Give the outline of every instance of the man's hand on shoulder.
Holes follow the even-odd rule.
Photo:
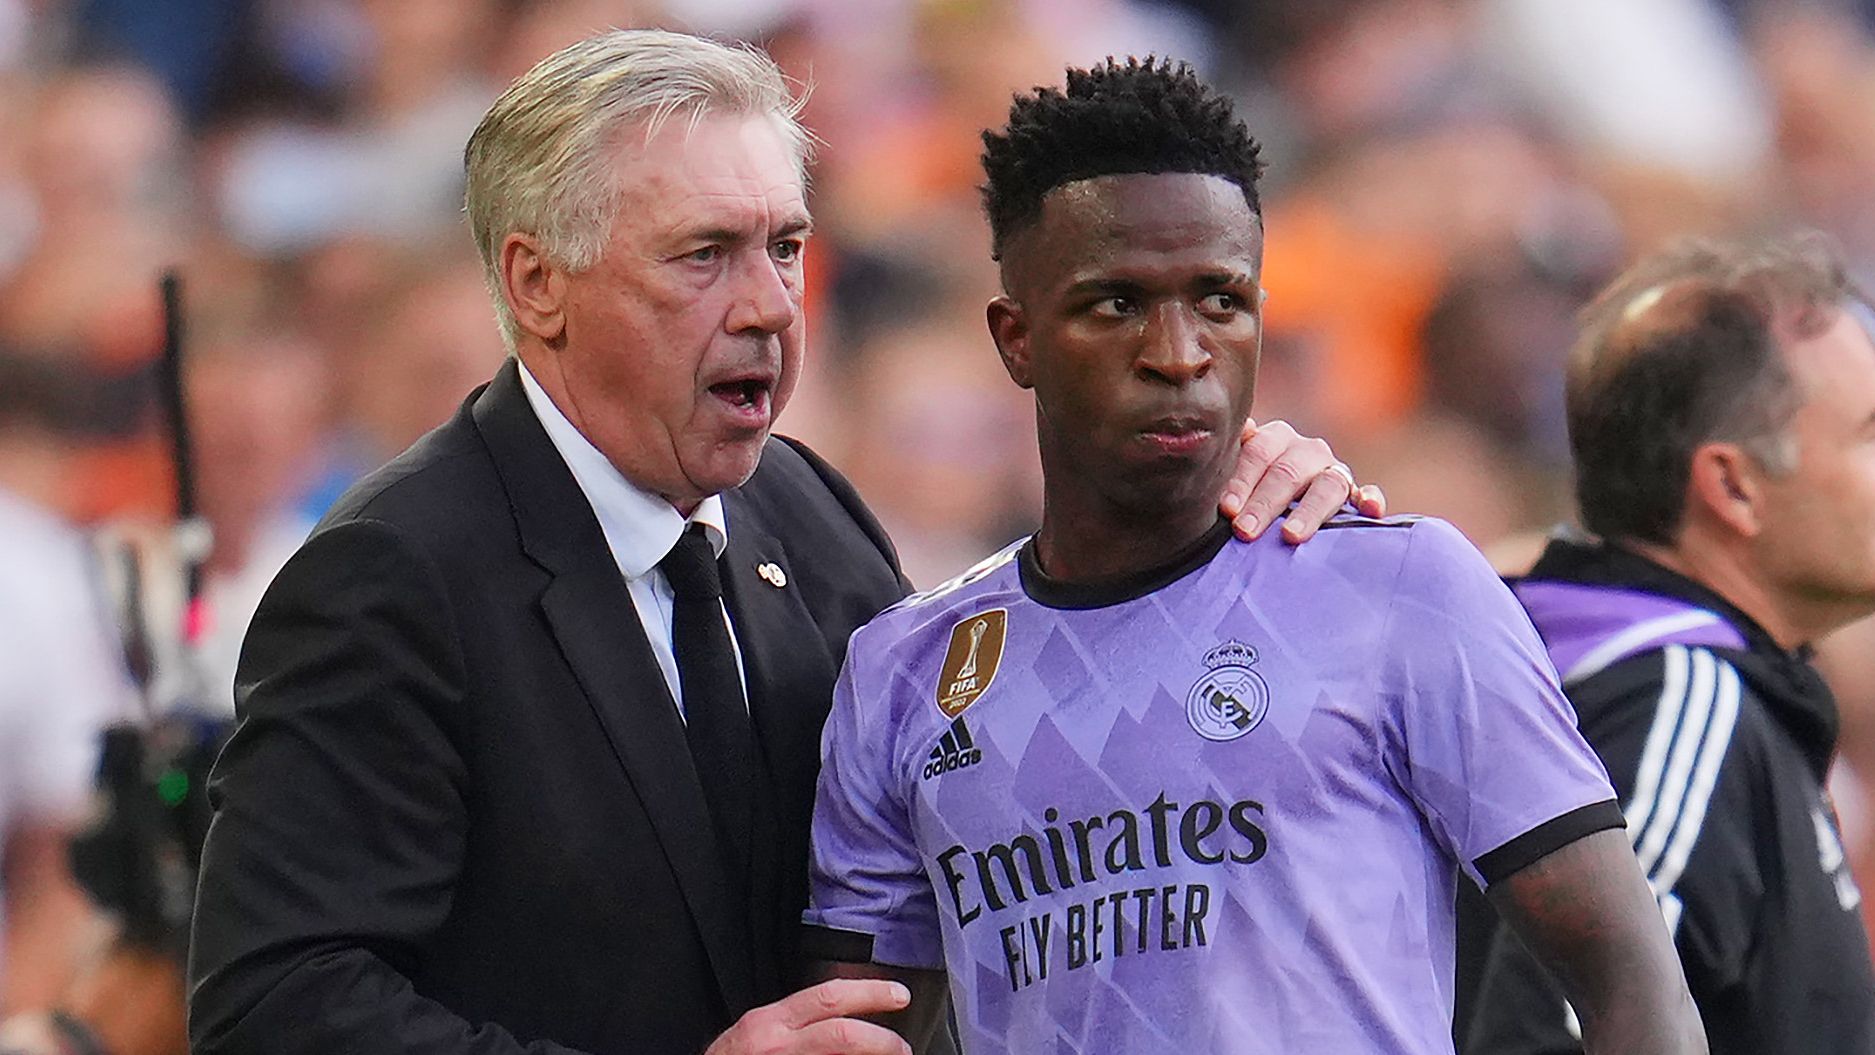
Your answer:
[[[856,1017],[889,1014],[906,1009],[912,997],[906,986],[890,980],[835,978],[803,990],[774,1003],[750,1010],[707,1049],[705,1055],[911,1055],[911,1048],[896,1032]]]
[[[1220,512],[1232,519],[1237,535],[1246,540],[1257,538],[1293,501],[1296,505],[1284,521],[1283,539],[1292,545],[1304,542],[1345,504],[1351,501],[1362,515],[1377,518],[1386,515],[1386,497],[1377,485],[1358,486],[1349,467],[1337,458],[1326,440],[1303,436],[1281,419],[1259,425],[1253,418],[1245,423],[1237,466],[1219,501]]]

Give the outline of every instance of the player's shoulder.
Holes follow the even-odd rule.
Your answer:
[[[1358,513],[1350,506],[1345,506],[1321,525],[1318,531],[1330,531],[1349,530],[1399,532],[1409,531],[1420,522],[1437,519],[1416,514],[1400,514],[1381,518],[1369,517]]]
[[[1331,519],[1318,530],[1330,533],[1328,537],[1349,546],[1379,554],[1391,554],[1404,564],[1406,571],[1463,568],[1469,571],[1489,571],[1488,562],[1472,542],[1453,524],[1437,517],[1421,515],[1401,515],[1378,519],[1351,514],[1344,514]]]
[[[1448,608],[1454,613],[1483,603],[1496,610],[1508,602],[1508,591],[1487,559],[1460,530],[1448,521],[1429,516],[1397,516],[1381,520],[1344,514],[1328,521],[1314,538],[1295,547],[1301,552],[1313,551],[1312,565],[1331,567],[1345,579],[1359,580],[1387,605],[1403,602],[1433,609]]]
[[[849,646],[856,654],[873,655],[915,647],[930,633],[947,631],[956,620],[983,611],[1007,606],[1022,597],[1017,568],[1017,556],[1026,538],[1014,542],[987,557],[960,574],[932,588],[912,594],[891,605],[856,632]]]
[[[342,524],[365,520],[394,525],[416,537],[447,539],[461,534],[479,519],[464,512],[494,509],[502,492],[499,477],[485,447],[478,443],[463,411],[457,417],[430,431],[398,456],[354,482],[333,504],[311,531],[315,535]]]
[[[1280,595],[1291,619],[1305,619],[1335,627],[1336,636],[1350,641],[1384,633],[1400,596],[1425,592],[1416,581],[1428,576],[1416,569],[1449,567],[1454,546],[1469,546],[1452,526],[1425,516],[1397,516],[1380,519],[1344,512],[1325,522],[1309,540],[1293,544],[1273,529],[1249,541],[1233,540],[1221,550],[1204,588],[1240,594],[1258,603]],[[1434,571],[1429,577],[1455,579],[1470,577]]]
[[[1436,517],[1408,514],[1373,519],[1345,509],[1321,525],[1315,537],[1296,548],[1303,553],[1313,548],[1340,565],[1355,557],[1378,573],[1400,569],[1408,562],[1417,567],[1483,562],[1481,555],[1455,526]]]

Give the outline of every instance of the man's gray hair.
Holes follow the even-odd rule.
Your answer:
[[[611,169],[622,130],[635,127],[648,141],[675,115],[693,124],[707,115],[773,115],[804,171],[813,141],[797,119],[802,103],[774,62],[757,49],[662,30],[615,30],[580,41],[542,60],[500,94],[471,136],[465,150],[465,205],[505,342],[513,352],[519,327],[503,291],[500,254],[505,237],[518,231],[537,237],[550,261],[577,272],[599,261],[620,195]]]

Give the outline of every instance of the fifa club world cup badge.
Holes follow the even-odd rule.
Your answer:
[[[998,670],[1007,634],[1007,609],[997,608],[961,620],[954,626],[936,688],[936,704],[947,718],[957,718],[988,689]]]
[[[1224,642],[1207,653],[1204,660],[1208,671],[1191,687],[1186,700],[1186,711],[1189,723],[1198,734],[1211,741],[1228,741],[1241,737],[1255,728],[1267,714],[1270,693],[1266,681],[1253,669],[1259,656],[1253,647],[1233,640]]]

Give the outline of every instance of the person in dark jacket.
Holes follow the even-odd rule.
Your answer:
[[[1582,724],[1620,793],[1632,842],[1674,938],[1715,1054],[1875,1053],[1875,976],[1826,783],[1839,723],[1830,692],[1808,661],[1812,642],[1875,610],[1875,354],[1866,295],[1852,287],[1826,241],[1808,235],[1760,242],[1686,244],[1636,266],[1592,303],[1569,371],[1569,421],[1582,523],[1600,538],[1554,540],[1515,592],[1539,629]],[[1581,1051],[1574,1018],[1556,986],[1502,928],[1494,940],[1467,1046],[1470,1055],[1533,1055]]]

